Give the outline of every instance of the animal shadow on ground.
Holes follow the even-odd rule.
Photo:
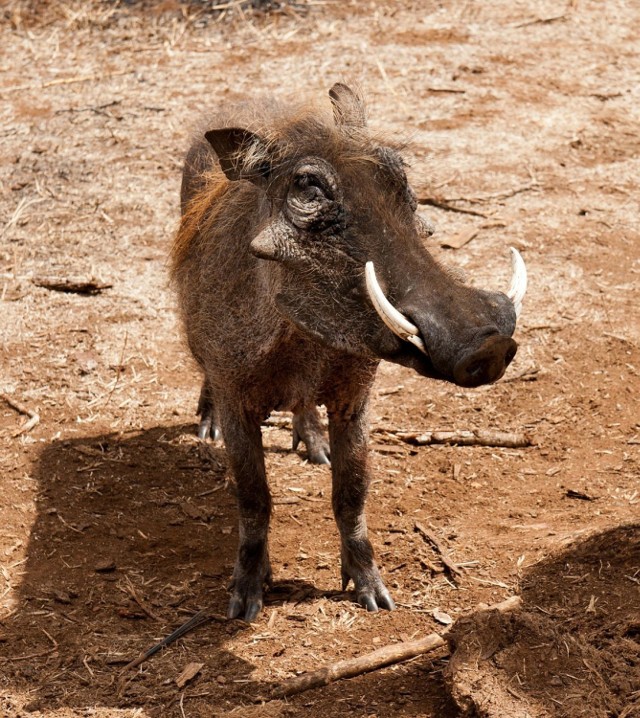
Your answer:
[[[236,655],[227,645],[237,633],[239,642],[250,641],[255,630],[241,621],[210,621],[144,663],[140,669],[123,671],[124,666],[204,607],[224,615],[237,543],[237,513],[233,485],[227,479],[224,449],[195,441],[193,426],[174,426],[117,434],[105,434],[53,442],[41,452],[33,477],[37,482],[37,515],[30,534],[21,585],[16,590],[14,610],[0,625],[0,695],[27,695],[26,711],[66,708],[143,706],[148,716],[179,716],[180,693],[174,681],[189,662],[203,662],[207,668],[197,687],[203,705],[192,699],[190,708],[212,716],[243,704],[248,709],[256,696],[267,695],[271,686],[251,679],[255,666]],[[363,676],[355,682],[355,707],[364,695],[378,707],[378,716],[396,715],[397,706],[409,703],[430,715],[454,716],[442,688],[441,672],[429,664],[408,666],[396,674]],[[321,589],[301,580],[276,581],[264,600],[267,606],[325,598],[352,601],[352,594]],[[311,716],[343,715],[344,685],[326,688]],[[0,699],[0,712],[9,716],[24,715],[13,698]],[[399,702],[386,706],[390,690]]]
[[[458,621],[450,635],[450,643],[454,652],[447,670],[451,691],[464,714],[487,718],[613,718],[640,718],[640,524],[618,526],[574,542],[568,548],[533,566],[523,577],[522,609],[509,614],[477,613]]]
[[[29,691],[33,697],[31,709],[60,705],[83,706],[99,703],[122,706],[146,703],[151,692],[155,703],[166,701],[162,687],[145,685],[144,674],[129,684],[120,680],[120,668],[203,607],[224,615],[228,598],[226,587],[232,572],[237,540],[237,513],[232,488],[225,477],[224,451],[192,441],[193,427],[158,428],[122,435],[108,434],[54,442],[41,453],[36,471],[38,512],[30,537],[22,584],[18,590],[14,612],[3,624],[4,641],[0,642],[0,672],[14,688]],[[212,622],[190,635],[189,642],[203,647],[220,672],[244,677],[254,668],[221,647],[231,634],[249,629],[242,621],[225,623]],[[294,583],[276,585],[270,601],[286,600],[290,594],[312,595],[315,587]],[[184,652],[178,650],[164,678],[177,676],[185,665]]]

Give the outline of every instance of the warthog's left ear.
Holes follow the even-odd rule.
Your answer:
[[[210,144],[218,157],[221,168],[227,178],[233,181],[242,180],[248,180],[258,184],[264,183],[269,177],[271,173],[270,153],[265,142],[256,134],[248,130],[240,128],[223,128],[209,131],[205,133],[205,138]]]

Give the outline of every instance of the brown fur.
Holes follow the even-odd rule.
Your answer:
[[[171,249],[171,276],[175,279],[176,273],[199,238],[206,236],[219,215],[230,189],[231,184],[219,168],[207,172],[203,178],[204,188],[189,201],[186,211],[183,215]]]
[[[462,286],[441,269],[422,245],[415,216],[416,204],[398,152],[366,132],[364,108],[358,96],[343,84],[332,87],[333,116],[315,105],[287,107],[269,102],[242,103],[218,117],[187,154],[181,194],[183,215],[172,251],[171,265],[189,345],[205,376],[200,403],[200,436],[217,435],[219,422],[238,490],[240,539],[228,615],[252,619],[261,607],[263,585],[271,576],[267,542],[271,502],[266,476],[259,423],[274,409],[294,410],[294,443],[304,441],[312,461],[327,462],[331,450],[332,504],[340,532],[343,585],[353,580],[359,602],[370,610],[394,605],[379,575],[367,535],[364,507],[369,479],[367,460],[367,411],[369,392],[380,358],[414,368],[422,374],[473,386],[497,379],[515,350],[510,336],[516,323],[513,308],[506,296]],[[427,338],[428,350],[425,354],[388,330],[376,312],[364,286],[364,265],[372,260],[387,294]],[[323,436],[315,406],[325,404],[329,418],[329,446]]]

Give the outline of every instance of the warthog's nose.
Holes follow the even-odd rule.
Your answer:
[[[517,343],[509,337],[497,335],[493,335],[484,341],[480,347],[471,353],[464,355],[453,368],[453,377],[456,384],[465,387],[474,387],[494,382],[500,378],[516,354],[517,348]]]

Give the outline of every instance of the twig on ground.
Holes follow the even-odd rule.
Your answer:
[[[566,498],[570,498],[577,499],[585,501],[596,501],[595,497],[589,495],[584,492],[572,489],[568,489],[565,493]]]
[[[306,673],[286,681],[273,689],[269,699],[283,698],[294,695],[312,689],[324,686],[341,679],[353,677],[411,659],[446,645],[445,635],[449,632],[450,628],[446,628],[441,634],[433,633],[421,639],[385,646],[369,654],[327,665],[315,671]],[[484,610],[504,613],[515,610],[522,604],[519,596],[514,596]]]
[[[502,379],[502,383],[512,382],[520,380],[525,381],[533,381],[537,380],[539,375],[541,371],[539,367],[535,366],[529,366],[518,373],[512,376]]]
[[[108,396],[101,408],[104,409],[109,403],[119,383],[122,374],[124,370],[124,358],[128,340],[128,332],[129,331],[125,330],[125,335],[122,349],[119,362],[117,366],[116,373],[116,377],[114,381],[114,384],[110,391]]]
[[[488,203],[492,201],[510,198],[524,192],[532,191],[540,188],[540,182],[533,180],[525,185],[524,185],[507,190],[473,197],[459,196],[461,197],[448,198],[447,202],[454,202],[461,201],[471,203]]]
[[[210,621],[215,621],[221,623],[225,623],[230,620],[207,609],[203,609],[189,619],[170,634],[154,645],[142,653],[135,659],[122,668],[122,673],[137,667],[161,650],[201,625]]]
[[[450,558],[448,552],[433,533],[429,531],[419,522],[415,522],[414,529],[418,533],[435,548],[443,564],[452,576],[458,575],[462,575],[462,571]]]
[[[443,88],[435,87],[427,87],[426,89],[428,92],[437,93],[461,94],[466,94],[466,89],[452,88],[441,87]]]
[[[82,82],[99,81],[113,77],[125,75],[134,73],[134,70],[128,69],[129,70],[116,71],[104,74],[81,75],[68,78],[60,78],[42,83],[12,86],[0,89],[0,95],[26,91],[44,89],[55,86],[73,84]]]
[[[443,567],[437,566],[430,561],[426,558],[422,556],[418,558],[419,561],[422,567],[428,570],[435,575],[444,573],[445,569]]]
[[[58,643],[46,630],[42,629],[45,634],[53,644],[51,648],[38,652],[20,656],[12,657],[7,658],[10,661],[16,661],[29,660],[35,658],[43,657],[48,655],[58,650]]]
[[[0,239],[11,229],[17,224],[24,211],[30,206],[45,201],[41,198],[36,198],[28,199],[24,196],[18,204],[12,216],[0,231]]]
[[[481,217],[487,219],[490,215],[474,210],[460,208],[450,204],[448,200],[442,198],[432,197],[417,197],[417,204],[431,206],[442,209],[446,211],[471,215]]]
[[[108,113],[104,112],[104,110],[121,104],[122,100],[112,100],[112,101],[97,105],[78,108],[67,108],[56,110],[55,114],[57,115],[67,113],[72,113],[93,112],[97,114],[108,116]]]
[[[535,18],[531,20],[516,24],[511,27],[518,28],[522,28],[538,24],[550,24],[554,22],[566,20],[568,16],[565,12],[565,14],[543,18]]]
[[[513,448],[522,448],[532,446],[533,442],[529,436],[523,433],[515,432],[505,432],[481,429],[448,431],[429,431],[425,432],[393,430],[381,428],[374,428],[371,433],[380,433],[395,436],[407,443],[417,446],[422,446],[436,444],[447,444],[463,446],[479,446]]]
[[[128,576],[125,579],[127,584],[125,588],[126,591],[145,614],[157,622],[162,624],[163,619],[157,615],[143,599],[138,594]]]
[[[94,278],[87,279],[67,278],[45,277],[34,277],[31,282],[37,286],[53,291],[86,295],[93,295],[101,293],[105,289],[112,288],[112,284],[102,282]]]
[[[5,393],[0,393],[0,398],[4,400],[9,406],[19,413],[29,417],[29,420],[19,429],[12,434],[14,438],[24,433],[26,433],[36,426],[40,421],[39,414],[31,410]]]

